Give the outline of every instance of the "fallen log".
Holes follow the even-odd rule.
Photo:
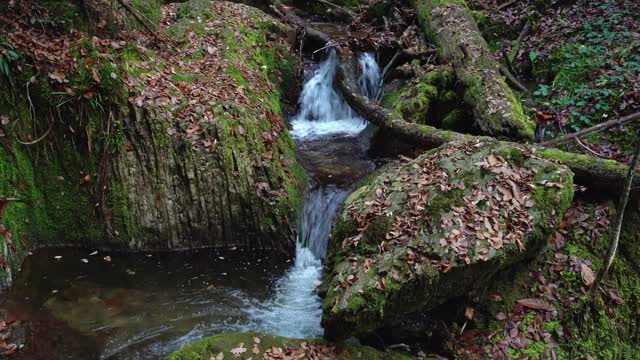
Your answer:
[[[443,63],[450,63],[454,69],[456,77],[465,88],[464,100],[473,110],[475,121],[480,130],[485,134],[500,138],[506,138],[518,141],[533,141],[535,125],[524,113],[521,104],[500,74],[500,65],[494,58],[469,9],[455,0],[414,0],[417,17],[425,33],[437,46],[439,59]]]
[[[363,96],[359,94],[355,85],[346,75],[342,64],[337,71],[337,84],[348,104],[365,119],[378,126],[384,131],[401,138],[408,142],[430,148],[434,148],[452,141],[468,141],[479,138],[490,139],[489,137],[476,136],[438,129],[427,125],[411,123],[399,118],[394,117],[391,112],[373,103]],[[628,170],[628,166],[612,160],[607,160],[584,155],[565,152],[557,149],[541,149],[535,146],[530,147],[540,157],[562,163],[573,171],[575,183],[585,186],[591,189],[611,194],[619,194],[624,184]],[[640,188],[640,178],[636,177],[632,184],[636,191]]]
[[[293,12],[290,7],[282,4],[278,1],[273,5],[270,6],[273,11],[290,24],[294,26],[298,29],[304,32],[304,35],[317,42],[322,46],[319,47],[325,46],[333,41],[329,36],[318,30],[308,25],[308,23]]]

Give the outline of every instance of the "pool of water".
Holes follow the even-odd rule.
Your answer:
[[[252,316],[258,306],[273,296],[277,279],[283,277],[291,262],[273,260],[267,254],[249,253],[240,250],[220,252],[205,250],[176,253],[99,253],[92,255],[92,250],[62,249],[40,249],[27,258],[12,290],[2,295],[0,310],[7,320],[17,319],[23,324],[21,336],[31,345],[19,351],[22,358],[63,359],[156,359],[189,343],[211,334],[234,331],[261,330],[264,326]]]

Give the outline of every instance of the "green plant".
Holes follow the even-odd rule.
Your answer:
[[[12,74],[11,68],[11,64],[15,61],[20,57],[11,44],[4,39],[0,39],[0,74],[7,78],[7,79],[12,86],[14,85],[14,80]]]
[[[613,114],[619,108],[621,95],[633,88],[633,84],[640,75],[640,41],[626,27],[623,20],[633,15],[627,9],[622,8],[612,11],[610,16],[585,24],[576,35],[575,40],[558,48],[546,59],[540,59],[539,54],[531,52],[528,57],[540,68],[548,68],[553,77],[549,83],[540,85],[533,93],[532,102],[535,107],[559,114],[559,120],[572,131],[595,125]],[[599,5],[606,7],[610,6],[609,2]]]

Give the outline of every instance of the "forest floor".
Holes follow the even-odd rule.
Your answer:
[[[640,2],[627,0],[587,1],[557,1],[541,9],[535,7],[535,1],[484,1],[486,7],[478,6],[481,28],[499,60],[509,57],[517,77],[527,84],[531,92],[523,95],[524,106],[538,125],[537,138],[542,140],[577,131],[611,119],[635,113],[640,110],[640,34],[632,29],[640,28]],[[631,145],[639,126],[633,125],[592,135],[569,147],[569,151],[628,162]]]

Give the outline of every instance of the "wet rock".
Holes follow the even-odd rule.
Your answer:
[[[365,146],[357,137],[338,135],[336,136],[329,136],[319,139],[307,140],[299,144],[297,151],[298,158],[300,162],[308,171],[310,176],[316,179],[321,184],[335,184],[339,186],[348,186],[372,171],[374,167],[373,163],[367,159]]]
[[[566,167],[538,158],[521,145],[486,141],[465,143],[452,143],[426,153],[409,162],[392,164],[379,171],[347,199],[332,233],[329,255],[327,276],[323,285],[326,295],[323,305],[323,324],[327,338],[337,339],[366,334],[384,326],[399,322],[484,286],[496,274],[535,255],[546,243],[554,231],[556,222],[565,212],[573,196],[572,174]]]

